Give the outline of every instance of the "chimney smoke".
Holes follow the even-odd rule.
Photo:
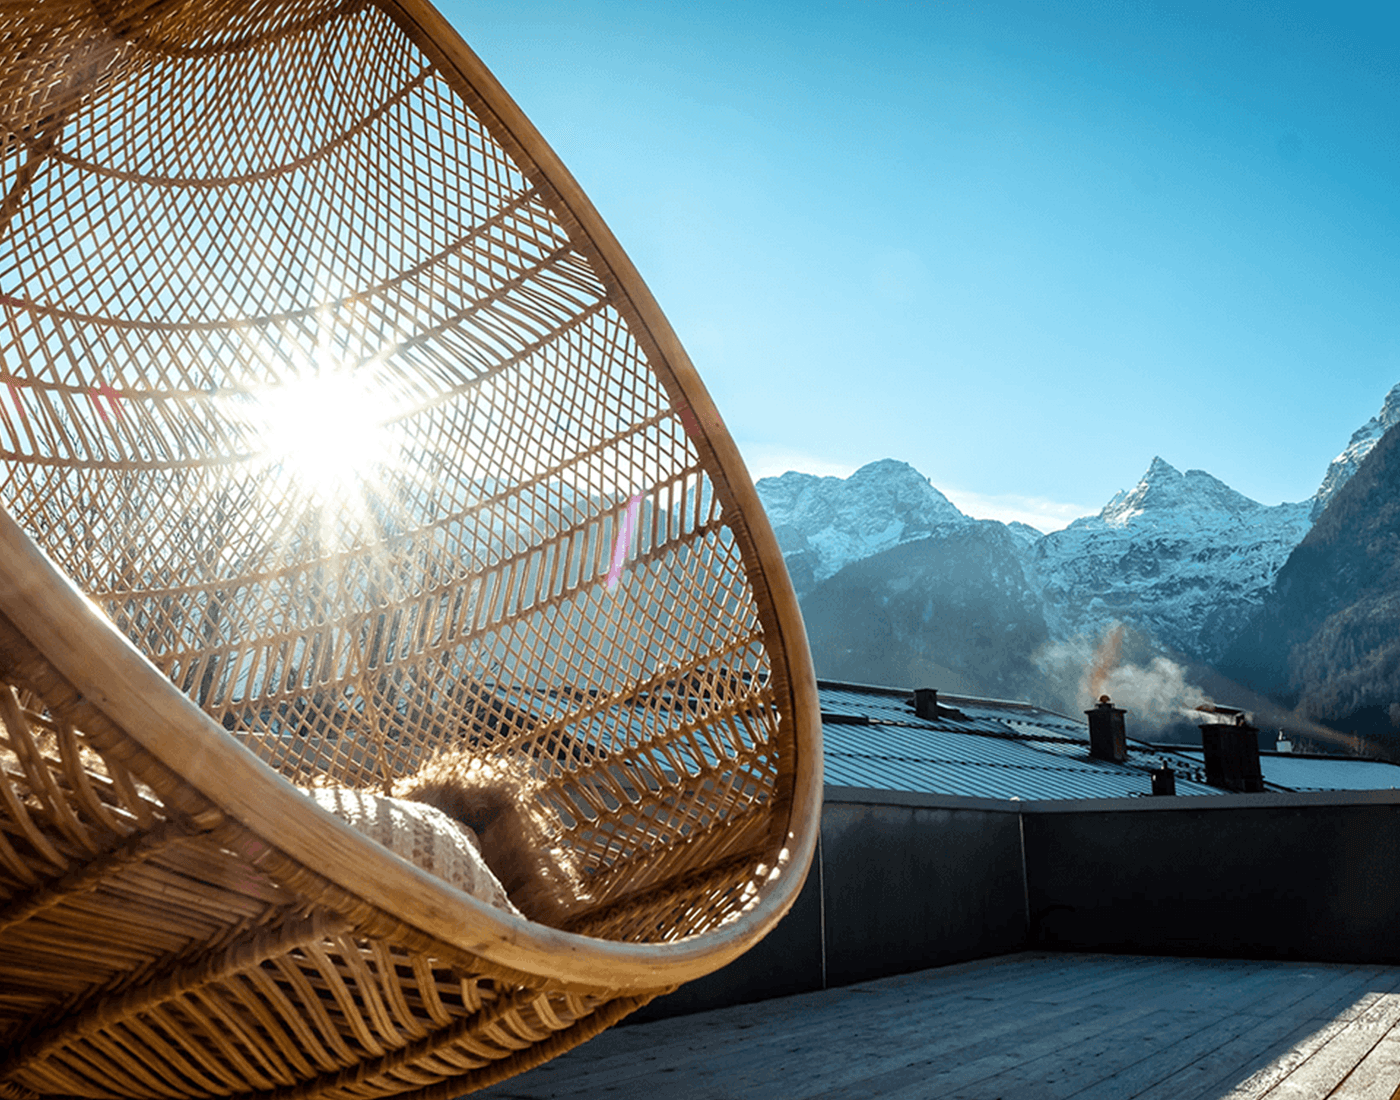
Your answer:
[[[1154,733],[1189,722],[1194,716],[1193,707],[1210,697],[1199,687],[1190,682],[1186,668],[1164,656],[1152,652],[1150,640],[1127,629],[1123,623],[1114,623],[1097,639],[1081,635],[1059,642],[1046,643],[1035,655],[1035,661],[1066,707],[1077,708],[1108,694],[1120,706],[1132,711],[1136,735],[1151,740]]]
[[[1124,636],[1124,625],[1116,622],[1095,650],[1089,676],[1089,691],[1091,698],[1101,698],[1106,690],[1106,685],[1110,676],[1120,663]]]

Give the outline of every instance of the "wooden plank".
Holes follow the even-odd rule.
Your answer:
[[[1329,1020],[1351,1010],[1351,1006],[1367,992],[1374,990],[1389,991],[1397,979],[1396,967],[1341,964],[1278,964],[1281,979],[1276,992],[1247,1008],[1251,1013],[1263,1017],[1272,1017],[1281,1012],[1309,1013],[1314,1017]]]
[[[1140,960],[1138,956],[1037,954],[1029,953],[942,968],[935,968],[863,982],[844,988],[855,993],[882,994],[899,990],[914,991],[920,996],[943,996],[951,994],[986,994],[989,986],[1013,982],[1028,996],[1052,996],[1059,990],[1078,988],[1101,973],[1116,973]]]
[[[1132,1004],[1157,1007],[1181,1013],[1198,1012],[1226,1012],[1233,1014],[1248,1012],[1253,1004],[1269,996],[1278,984],[1277,964],[1233,961],[1218,963],[1212,960],[1178,960],[1178,968],[1155,983],[1133,991]]]
[[[940,1013],[953,1012],[964,1022],[996,1011],[995,999],[951,1008],[958,998],[946,994],[985,994],[989,980],[1036,992],[1052,987],[1083,985],[1083,966],[1074,956],[1018,956],[1016,964],[979,965],[945,976],[942,970],[925,971],[819,993],[811,993],[622,1029],[622,1034],[646,1032],[647,1059],[639,1060],[628,1053],[644,1041],[616,1043],[607,1034],[526,1075],[532,1088],[535,1081],[548,1079],[552,1088],[596,1083],[612,1072],[620,1082],[645,1074],[659,1056],[686,1069],[720,1057],[732,1073],[753,1062],[762,1065],[772,1061],[766,1038],[779,1035],[784,1052],[811,1051],[820,1056],[829,1046],[829,1034],[847,1034],[853,1029],[874,1030],[878,1035],[899,1023],[883,1018],[920,1019],[929,1027]]]
[[[994,986],[983,986],[979,1005],[963,1000],[941,1003],[935,1011],[907,1011],[896,1004],[860,1023],[856,1031],[834,1038],[828,1031],[811,1050],[811,1057],[799,1060],[780,1077],[785,1096],[804,1096],[809,1085],[819,1096],[862,1079],[898,1071],[910,1063],[911,1050],[945,1064],[987,1054],[986,1047],[1004,1048],[1011,1037],[1022,1031],[1038,1032],[1061,1019],[1088,1020],[1120,1009],[1121,990],[1135,986],[1145,973],[1168,971],[1174,964],[1169,960],[1106,956],[1086,959],[1083,969],[1095,978],[1049,992],[1038,986],[1027,987],[1006,975]],[[769,1063],[756,1063],[754,1085],[772,1074]],[[749,1082],[726,1076],[726,1086]],[[1023,1006],[1014,1013],[1008,1013],[1007,1004]]]
[[[1117,1074],[1159,1054],[1162,1049],[1220,1024],[1222,1016],[1196,1013],[1181,1015],[1169,1009],[1157,1009],[1139,1014],[1118,1013],[1108,1029],[1082,1039],[1055,1042],[1044,1054],[947,1095],[965,1100],[976,1098],[1030,1095],[1051,1098],[1071,1097],[1113,1078]]]
[[[1132,1100],[1221,1100],[1232,1089],[1267,1068],[1318,1029],[1319,1021],[1272,1020],[1259,1022],[1181,1071],[1166,1077],[1162,1081],[1138,1095]]]
[[[1239,1019],[1226,994],[1242,994],[1252,987],[1257,995],[1250,1000],[1266,1004],[1268,985],[1287,978],[1297,964],[1278,963],[1244,964],[1256,974],[1246,979],[1238,966],[1225,971],[1206,961],[1194,964],[1188,985],[1195,986],[1183,996],[1167,991],[1135,1001],[1142,1007],[1161,1006],[1168,1014],[1180,1014],[1181,1020],[1138,1035],[1125,1030],[1116,1037],[1117,1050],[1110,1054],[1098,1040],[1087,1047],[1065,1048],[1056,1055],[1058,1061],[1073,1063],[1069,1070],[1061,1066],[1038,1066],[1039,1080],[1022,1065],[987,1082],[989,1095],[1099,1095],[1116,1100],[1151,1086],[1160,1078],[1218,1044],[1211,1032],[1233,1032],[1248,1027],[1249,1016]],[[1122,1054],[1137,1043],[1153,1045],[1151,1056],[1132,1057]],[[1191,1018],[1201,1022],[1217,1021],[1213,1027],[1192,1027]],[[1114,1062],[1124,1063],[1124,1069],[1111,1071]],[[1388,979],[1395,980],[1397,972],[1391,968]],[[1215,991],[1200,988],[1215,983]],[[967,1095],[980,1095],[979,1090],[971,1090]]]
[[[1111,956],[1023,956],[903,976],[613,1031],[535,1071],[480,1094],[483,1098],[543,1100],[654,1093],[669,1100],[871,1097],[923,1100],[928,1097],[1073,1097],[1077,1100],[1215,1100],[1237,1083],[1250,1085],[1249,1100],[1312,1100],[1325,1094],[1276,1090],[1350,1028],[1354,1034],[1327,1055],[1337,1063],[1331,1084],[1356,1082],[1336,1100],[1357,1100],[1396,1069],[1397,1050],[1386,1021],[1400,1012],[1384,1009],[1387,992],[1400,987],[1400,968]]]
[[[1006,1006],[1008,1033],[987,1036],[977,1045],[957,1051],[926,1047],[921,1050],[906,1051],[899,1066],[882,1073],[865,1076],[843,1088],[795,1094],[853,1100],[858,1097],[910,1097],[980,1095],[989,1088],[991,1095],[1020,1095],[1014,1090],[1004,1091],[1006,1076],[1019,1074],[1030,1082],[1039,1082],[1065,1059],[1065,1052],[1102,1041],[1144,1017],[1155,1015],[1155,1009],[1125,1009],[1121,1003],[1102,1002],[1095,1004],[1065,1006],[1065,1019],[1050,1027],[1036,1026],[1036,1021],[1021,1022],[1014,1006]]]
[[[880,1095],[910,1079],[923,1083],[936,1079],[938,1074],[950,1067],[967,1068],[1018,1050],[1047,1032],[1063,1034],[1071,1028],[1111,1027],[1119,1011],[1116,1005],[1102,1003],[1090,1005],[1046,1004],[1037,1011],[1008,1013],[1004,1004],[998,1006],[997,1011],[962,1028],[952,1028],[935,1036],[919,1036],[918,1023],[896,1036],[882,1036],[880,1042],[868,1048],[841,1046],[830,1051],[827,1057],[794,1067],[779,1079],[784,1096],[797,1100],[808,1097],[846,1097]],[[754,1095],[759,1095],[757,1079],[752,1082]]]
[[[1299,1042],[1319,1029],[1321,1014],[1325,1019],[1338,1014],[1327,1010],[1348,1008],[1365,992],[1367,981],[1375,977],[1380,967],[1337,967],[1314,985],[1300,984],[1292,966],[1272,971],[1280,979],[1278,991],[1244,1009],[1250,1022],[1248,1027],[1190,1064],[1164,1077],[1160,1082],[1136,1095],[1135,1100],[1185,1100],[1190,1097],[1214,1098],[1269,1066]]]
[[[1400,1018],[1400,996],[1387,993],[1368,993],[1361,999],[1367,1003],[1363,1011],[1353,1019],[1338,1018],[1327,1023],[1295,1045],[1281,1057],[1225,1095],[1221,1100],[1286,1100],[1313,1100],[1328,1095]]]
[[[1382,994],[1368,1009],[1338,1032],[1324,1045],[1267,1093],[1271,1100],[1314,1100],[1318,1097],[1327,1096],[1347,1078],[1400,1020],[1400,994]]]
[[[1061,987],[1040,992],[1028,991],[1017,999],[1045,1003],[1062,1003],[1087,1000],[1104,995],[1123,986],[1170,980],[1169,976],[1180,969],[1183,961],[1167,957],[1102,955],[1104,956],[1080,956],[1082,968],[1072,974],[1072,980]],[[1001,990],[989,990],[988,995],[1004,1000]]]
[[[1096,1051],[1091,1070],[1082,1068],[1088,1053],[1082,1046],[1066,1046],[1072,1035],[1061,1032],[1033,1073],[1025,1073],[1026,1062],[968,1088],[967,1095],[986,1095],[1028,1096],[1080,1094],[1087,1076],[1112,1077],[1112,1059],[1105,1061],[1102,1050]],[[987,1067],[985,1063],[964,1064],[950,1073],[942,1073],[930,1062],[923,1065],[912,1064],[877,1079],[866,1079],[861,1087],[820,1094],[838,1096],[920,1097],[930,1095],[947,1096],[958,1080]],[[1224,967],[1192,960],[1181,962],[1184,973],[1193,974],[1196,985],[1213,983],[1221,990],[1238,992],[1250,987],[1260,994],[1279,979],[1275,971],[1293,969],[1294,964],[1247,964]],[[1178,1025],[1170,1022],[1175,1014],[1168,1006],[1142,1038],[1158,1040],[1170,1038],[1173,1027],[1182,1027],[1187,1037],[1202,1035],[1198,1046],[1208,1048],[1214,1044],[1205,1025],[1214,1019],[1217,1032],[1222,1021],[1234,1019],[1235,1010],[1226,1002],[1205,1013],[1198,1010],[1189,1013],[1204,1024],[1193,1029],[1189,1018]],[[1158,1074],[1150,1063],[1165,1052],[1159,1050],[1147,1058],[1132,1055],[1133,1037],[1120,1028],[1106,1037],[1119,1047],[1117,1061],[1138,1064],[1143,1082],[1150,1083]],[[1007,1062],[1036,1055],[1046,1044],[1004,1048],[992,1055]],[[1132,1001],[1139,1006],[1172,1004],[1170,991]],[[1160,1070],[1162,1074],[1192,1058],[1190,1049]],[[1128,1096],[1111,1086],[1103,1090],[1106,1097]],[[1250,1024],[1247,1016],[1231,1026],[1237,1030]],[[1196,989],[1192,994],[1199,1002],[1203,990]],[[1120,1008],[1119,1023],[1129,1018]],[[1014,1087],[1008,1074],[1017,1074]],[[1067,1060],[1073,1068],[1064,1069]]]
[[[829,1014],[814,1004],[808,1015],[781,1029],[765,1023],[762,1031],[750,1036],[716,1035],[708,1042],[669,1048],[663,1056],[668,1065],[684,1073],[686,1080],[667,1084],[667,1097],[712,1096],[716,1073],[722,1076],[726,1090],[770,1082],[778,1072],[786,1095],[796,1095],[797,1079],[811,1074],[826,1088],[833,1074],[845,1076],[873,1063],[878,1067],[893,1058],[902,1064],[910,1046],[947,1029],[970,1029],[975,1033],[986,1020],[1005,1015],[1003,1006],[994,998],[969,999],[938,997],[938,983],[925,981],[921,996],[916,998],[893,986],[855,1001],[848,997],[839,1014]],[[580,1063],[574,1073],[554,1077],[553,1088],[577,1089],[582,1094],[602,1088],[604,1084],[631,1081],[650,1072],[651,1067],[632,1060]],[[1047,1012],[1063,1014],[1064,1005],[1048,1004]],[[848,1009],[853,1002],[861,1010],[853,1014]],[[1004,976],[997,988],[1008,989]],[[736,1053],[738,1043],[746,1048]]]
[[[1160,1036],[1147,1036],[1138,1059],[1081,1091],[1074,1093],[1075,1100],[1123,1100],[1128,1097],[1137,1098],[1170,1077],[1224,1046],[1240,1035],[1257,1027],[1259,1022],[1254,1016],[1224,1012],[1193,1012],[1184,1018],[1200,1025],[1193,1030],[1186,1028],[1174,1040],[1169,1029]],[[1184,1095],[1176,1090],[1172,1095],[1178,1100]]]
[[[1390,1097],[1400,1090],[1400,1033],[1393,1027],[1374,1047],[1330,1095],[1326,1100],[1373,1100]]]
[[[1016,1092],[1006,1093],[1009,1081],[1012,1089],[1039,1088],[1048,1071],[1064,1062],[1059,1045],[1077,1048],[1113,1031],[1124,1023],[1122,1013],[1103,1006],[1097,1012],[1049,1035],[1027,1032],[1015,1041],[960,1064],[951,1064],[943,1060],[911,1063],[901,1070],[862,1082],[860,1089],[844,1090],[836,1095],[844,1097],[898,1097],[907,1100],[929,1096],[944,1098],[1020,1095]],[[1014,1082],[1017,1077],[1024,1078],[1019,1086]],[[1139,1017],[1135,1014],[1126,1022],[1131,1023]]]

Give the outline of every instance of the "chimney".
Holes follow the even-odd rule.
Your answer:
[[[1085,712],[1088,718],[1090,737],[1090,757],[1121,763],[1126,761],[1127,755],[1124,710],[1113,706],[1108,696],[1104,694],[1094,708]]]
[[[1174,796],[1176,792],[1176,774],[1169,764],[1163,761],[1160,767],[1151,771],[1152,792],[1153,796]]]
[[[1200,724],[1207,783],[1231,791],[1251,793],[1264,791],[1258,745],[1258,730],[1247,722],[1245,712],[1223,707],[1200,707],[1199,710],[1218,715],[1221,720]]]
[[[914,690],[914,706],[916,716],[922,719],[931,720],[938,720],[937,690],[930,688],[920,688]]]

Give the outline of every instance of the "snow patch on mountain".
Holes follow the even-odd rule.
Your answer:
[[[1008,531],[1013,537],[1017,546],[1023,551],[1027,551],[1044,537],[1044,532],[1030,525],[1020,521],[1012,521],[1006,525]]]
[[[1173,512],[1198,511],[1215,515],[1243,516],[1254,514],[1263,506],[1239,493],[1205,471],[1191,470],[1183,474],[1157,456],[1134,489],[1118,493],[1096,517],[1087,517],[1074,522],[1080,525],[1099,525],[1122,528],[1130,526],[1141,517],[1160,517]]]

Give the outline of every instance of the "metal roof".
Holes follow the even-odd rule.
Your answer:
[[[1151,795],[1151,771],[1166,762],[1175,770],[1178,796],[1207,796],[1227,793],[1204,782],[1202,751],[1128,740],[1129,760],[1121,764],[1089,757],[1087,722],[1028,704],[939,693],[937,719],[916,716],[911,691],[822,681],[819,686],[825,748],[825,780],[827,785],[984,798],[1034,800],[1115,798]],[[549,739],[552,752],[627,750],[645,755],[659,730],[690,724],[696,703],[683,691],[677,694],[662,693],[642,706],[599,700],[599,710]],[[1400,766],[1365,759],[1260,754],[1266,788],[1276,790],[1358,790],[1400,788]],[[561,695],[576,701],[568,690],[496,685],[501,718],[516,714],[522,727],[545,719],[559,708]],[[669,739],[664,750],[655,750],[655,763],[663,775],[697,771],[698,758],[712,764],[717,753],[703,735]]]
[[[1167,762],[1176,773],[1176,793],[1185,797],[1228,793],[1204,782],[1202,752],[1128,740],[1129,758],[1125,765],[1089,757],[1087,722],[1022,703],[938,694],[938,719],[924,719],[915,715],[911,691],[819,682],[825,746],[825,778],[828,785],[1000,799],[1078,799],[1150,796],[1152,770]],[[1400,767],[1371,760],[1265,755],[1260,758],[1268,790],[1384,789],[1400,786]]]
[[[1048,752],[1036,743],[947,730],[909,729],[880,725],[824,725],[826,782],[831,785],[1019,800],[1126,797],[1151,794],[1150,768],[1161,754],[1155,754],[1147,768],[1089,759],[1086,744],[1074,746],[1074,752]],[[1178,776],[1177,794],[1200,795],[1221,793],[1215,789]]]

